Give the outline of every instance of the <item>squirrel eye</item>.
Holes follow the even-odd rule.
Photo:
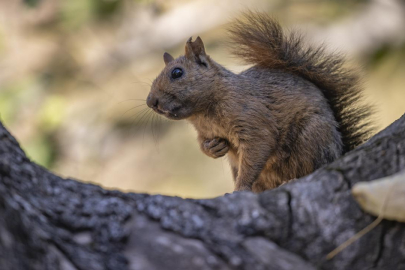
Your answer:
[[[183,74],[183,73],[182,69],[178,68],[174,68],[176,69],[173,69],[171,73],[171,77],[174,79],[180,78]]]

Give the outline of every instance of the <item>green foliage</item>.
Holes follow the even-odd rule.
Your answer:
[[[26,0],[22,1],[29,7],[32,7],[30,8],[38,6],[40,4],[41,0]]]
[[[51,95],[43,103],[39,112],[39,121],[42,131],[51,132],[55,131],[60,125],[64,119],[64,110],[66,106],[66,102],[64,98],[60,96]]]
[[[374,68],[379,66],[383,62],[389,58],[393,57],[397,59],[398,65],[405,62],[405,43],[400,46],[401,47],[396,47],[390,44],[385,44],[370,54],[367,59],[367,64],[370,68]]]
[[[122,5],[124,1],[122,0],[71,0],[67,1],[62,1],[62,12],[61,21],[64,26],[69,29],[73,29],[84,26],[89,23],[94,22],[102,22],[111,18],[119,12]]]
[[[30,79],[26,78],[26,80],[22,80],[19,82],[14,83],[9,85],[3,86],[0,92],[0,100],[1,116],[2,120],[5,124],[12,123],[17,115],[19,109],[22,104],[30,98],[29,92],[27,94],[27,89],[31,83]]]
[[[45,167],[51,167],[55,160],[54,156],[55,158],[54,146],[52,138],[49,134],[39,134],[36,136],[29,142],[25,144],[23,148],[29,158],[33,160],[37,163]]]
[[[104,19],[108,18],[112,16],[118,12],[123,2],[122,0],[105,0],[99,1],[101,0],[90,0],[92,1],[92,5],[94,9],[93,13],[97,19]]]
[[[30,124],[31,128],[28,128],[30,135],[30,140],[23,143],[23,148],[26,152],[33,160],[46,167],[50,167],[55,159],[57,147],[55,147],[53,138],[55,133],[58,129],[63,121],[64,117],[65,100],[60,96],[54,95],[43,95],[44,90],[39,83],[31,78],[26,79],[11,84],[2,88],[0,94],[1,121],[8,126],[12,126],[27,117],[30,117]],[[29,113],[36,107],[39,108],[36,114]]]
[[[71,0],[67,1],[62,1],[61,4],[62,5],[61,12],[61,17],[60,19],[62,24],[65,28],[72,29],[78,28],[84,25],[91,19],[92,11],[92,1],[86,0]]]

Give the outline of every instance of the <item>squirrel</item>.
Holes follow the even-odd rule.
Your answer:
[[[148,106],[161,115],[174,120],[187,119],[196,128],[201,149],[208,157],[219,158],[227,154],[234,180],[235,191],[248,191],[259,192],[276,187],[291,180],[307,175],[322,166],[333,161],[368,139],[372,131],[369,119],[372,113],[371,107],[360,103],[362,94],[357,73],[343,67],[344,59],[339,55],[326,53],[324,46],[316,47],[304,46],[302,36],[296,32],[285,34],[279,23],[267,14],[249,12],[244,14],[244,18],[236,20],[229,29],[232,53],[253,66],[238,74],[233,73],[211,59],[206,53],[202,39],[198,36],[194,42],[191,37],[185,44],[185,55],[174,59],[169,53],[164,53],[163,58],[165,66],[161,73],[153,82],[146,102]]]

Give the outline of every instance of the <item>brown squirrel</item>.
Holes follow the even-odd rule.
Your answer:
[[[266,14],[258,13],[246,13],[243,20],[237,20],[230,29],[233,54],[240,57],[252,67],[236,75],[214,61],[206,54],[203,42],[199,36],[193,43],[192,38],[187,41],[185,48],[185,55],[175,59],[166,52],[163,57],[166,65],[161,73],[154,81],[147,99],[147,105],[158,113],[175,120],[186,119],[192,123],[198,132],[198,138],[202,151],[210,157],[217,158],[228,154],[235,184],[235,191],[249,190],[259,192],[276,187],[292,179],[307,175],[323,165],[331,162],[367,139],[371,131],[369,122],[370,108],[357,103],[361,96],[357,74],[342,67],[344,61],[340,56],[326,53],[323,47],[313,48],[304,46],[300,35],[296,33],[285,34],[278,23]]]

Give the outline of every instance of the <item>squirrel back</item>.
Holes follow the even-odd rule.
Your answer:
[[[340,55],[327,53],[324,47],[308,47],[304,46],[301,35],[295,32],[285,35],[279,23],[266,14],[249,12],[244,15],[244,20],[237,20],[230,29],[232,53],[236,56],[240,57],[247,63],[261,68],[282,70],[299,76],[313,83],[320,89],[327,100],[339,125],[338,130],[342,136],[343,148],[343,153],[348,152],[368,139],[372,132],[369,118],[372,113],[371,106],[361,105],[362,92],[359,86],[359,79],[355,72],[343,67],[344,60]]]

